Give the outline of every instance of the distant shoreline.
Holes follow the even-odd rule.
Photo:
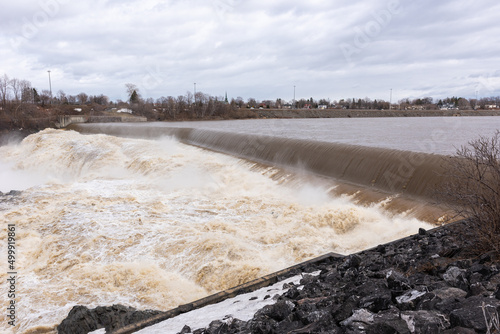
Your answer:
[[[260,109],[254,111],[259,115],[258,118],[348,118],[371,117],[436,117],[471,116],[500,116],[500,110],[385,110],[363,109],[283,109]]]

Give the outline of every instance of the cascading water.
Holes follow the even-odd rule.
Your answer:
[[[17,232],[17,284],[18,322],[16,328],[10,328],[4,319],[1,330],[14,333],[51,333],[73,306],[78,304],[92,307],[119,303],[137,308],[166,310],[328,252],[350,253],[413,233],[420,227],[429,228],[428,224],[405,214],[395,214],[385,211],[383,202],[366,206],[356,205],[349,196],[330,197],[330,188],[299,179],[289,183],[273,179],[274,167],[258,168],[250,161],[184,144],[175,139],[158,136],[154,139],[131,139],[99,134],[83,135],[73,131],[46,130],[28,137],[20,144],[0,147],[0,191],[23,190],[20,195],[0,197],[0,219],[3,231],[0,237],[1,253],[6,254],[6,224],[15,224]],[[4,292],[7,269],[0,272]]]

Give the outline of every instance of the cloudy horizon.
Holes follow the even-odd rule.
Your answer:
[[[54,95],[60,90],[72,95],[84,92],[90,95],[104,94],[114,101],[127,99],[125,84],[134,83],[144,98],[183,95],[195,89],[216,96],[252,98],[261,100],[281,98],[285,100],[308,98],[338,100],[352,98],[390,99],[391,89],[393,102],[405,98],[432,97],[436,99],[454,96],[470,98],[500,95],[499,42],[500,30],[497,15],[500,11],[500,3],[488,0],[479,2],[446,0],[438,2],[401,0],[351,1],[344,0],[278,1],[247,0],[147,0],[143,1],[91,0],[81,3],[73,3],[68,0],[28,0],[6,3],[0,16],[0,75],[29,80],[37,90],[49,89],[48,70]]]

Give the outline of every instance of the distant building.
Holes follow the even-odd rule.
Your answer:
[[[329,107],[326,105],[320,105],[319,104],[318,109],[326,109]]]
[[[450,103],[446,103],[441,105],[440,110],[458,110],[458,109],[454,104]]]

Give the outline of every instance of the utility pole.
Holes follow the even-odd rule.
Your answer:
[[[390,90],[390,101],[389,110],[392,110],[392,87]]]
[[[196,83],[194,83],[194,104],[196,104]]]
[[[52,71],[48,70],[49,83],[50,95],[50,104],[52,104],[52,94],[51,81],[50,72]]]
[[[293,109],[296,109],[296,99],[295,97],[296,87],[294,84],[294,88],[293,103]]]

